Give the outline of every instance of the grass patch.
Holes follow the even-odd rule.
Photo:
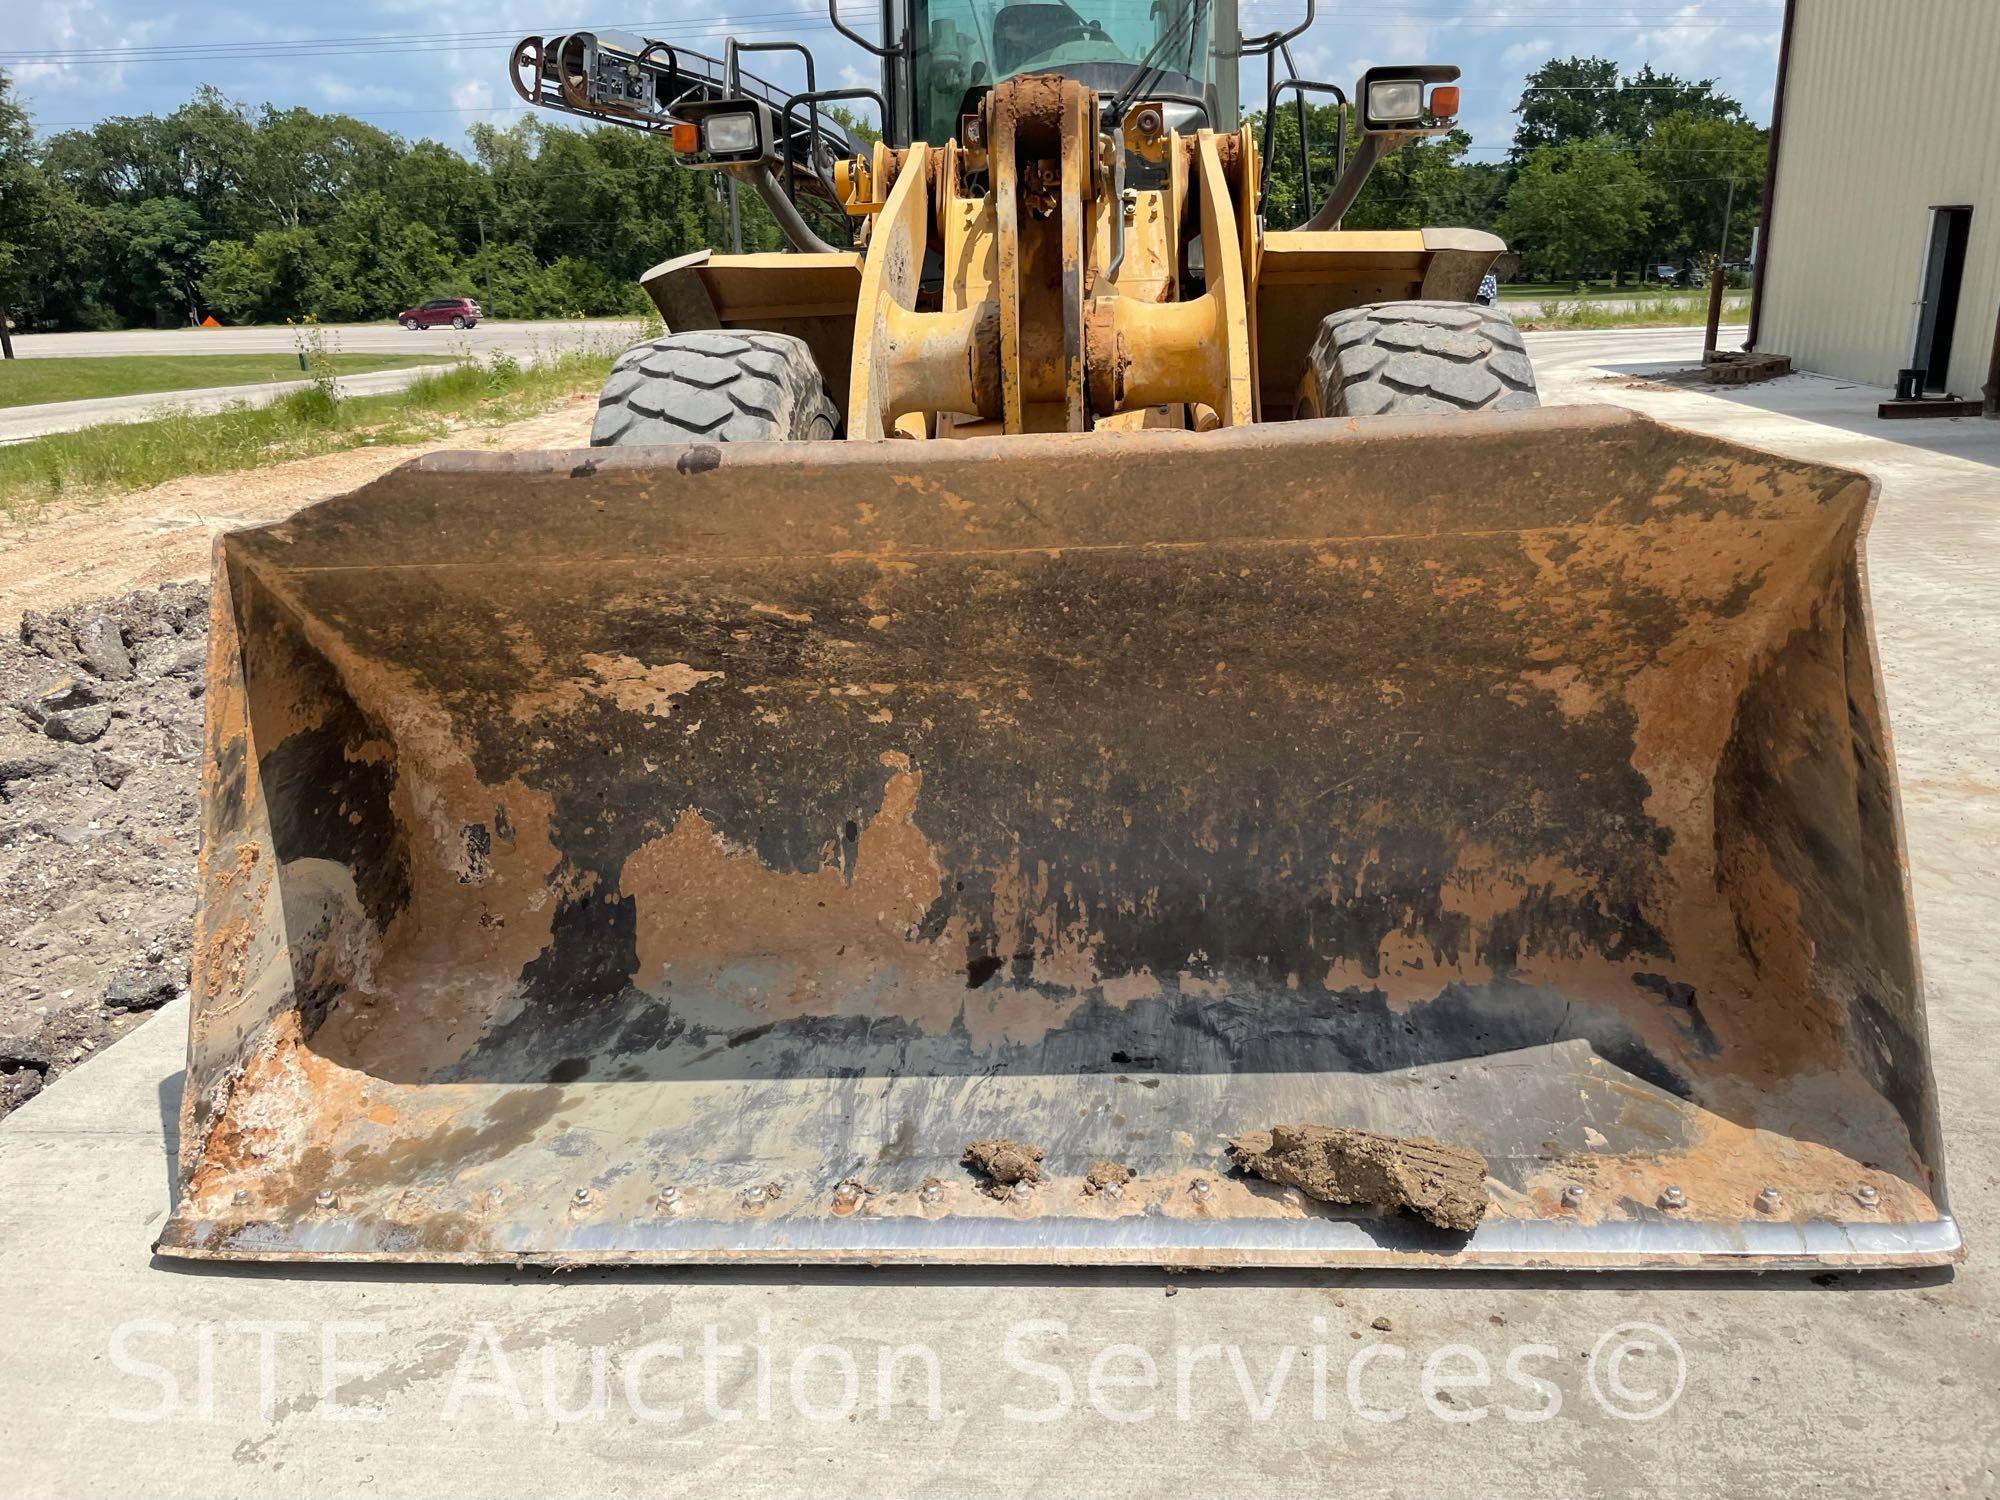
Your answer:
[[[191,354],[25,358],[0,362],[0,408],[74,400],[190,390],[209,387],[306,379],[294,353],[275,352],[255,354]],[[333,354],[324,356],[333,374],[344,375],[440,362],[441,355]]]
[[[459,426],[498,426],[534,415],[560,400],[601,385],[624,341],[580,337],[525,365],[502,353],[418,378],[404,391],[336,400],[322,384],[308,387],[261,408],[239,403],[217,412],[197,414],[170,410],[154,420],[127,424],[104,424],[0,447],[0,508],[17,518],[63,496],[142,488],[187,475],[223,473],[358,447],[409,444],[440,438]]]
[[[1530,331],[1614,329],[1618,328],[1704,326],[1709,306],[1706,294],[1658,298],[1631,305],[1606,305],[1588,300],[1555,302],[1539,313],[1516,318],[1517,327]],[[1739,321],[1749,313],[1749,294],[1729,294],[1723,304],[1723,323]]]

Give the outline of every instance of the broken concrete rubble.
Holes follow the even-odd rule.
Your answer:
[[[61,612],[30,612],[21,621],[19,644],[0,641],[0,1117],[32,1097],[69,1067],[143,1020],[186,986],[192,917],[202,705],[193,692],[205,656],[206,588],[171,584]]]
[[[77,647],[84,664],[99,678],[117,681],[129,680],[133,677],[134,665],[119,626],[105,615],[94,615],[76,628]]]

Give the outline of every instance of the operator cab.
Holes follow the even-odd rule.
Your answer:
[[[909,0],[912,33],[917,39],[912,80],[913,138],[936,143],[952,138],[979,94],[1000,81],[1021,75],[1058,72],[1088,86],[1108,101],[1138,81],[1146,98],[1168,101],[1170,129],[1233,128],[1236,123],[1235,59],[1218,59],[1213,40],[1217,35],[1234,37],[1236,0]]]

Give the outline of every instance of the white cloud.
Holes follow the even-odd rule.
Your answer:
[[[327,103],[338,108],[349,110],[368,105],[392,106],[404,97],[397,89],[385,85],[353,81],[323,72],[313,76],[312,89]]]
[[[121,18],[95,0],[45,0],[23,15],[9,20],[9,41],[25,52],[94,51],[147,44],[163,28],[161,20],[143,17]],[[8,69],[16,82],[29,89],[38,84],[72,88],[87,87],[95,91],[115,91],[125,84],[128,68],[124,63],[29,61]]]
[[[1299,43],[1294,43],[1294,54],[1305,76],[1322,80],[1333,59],[1331,51],[1323,45],[1305,43],[1302,38]]]
[[[1653,25],[1638,32],[1636,42],[1645,59],[1659,69],[1679,73],[1703,72],[1705,60],[1725,35],[1704,15],[1704,7],[1700,2],[1680,6],[1666,23]]]

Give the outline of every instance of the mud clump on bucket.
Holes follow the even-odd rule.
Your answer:
[[[1136,1176],[1135,1169],[1124,1164],[1105,1160],[1095,1162],[1085,1177],[1082,1191],[1089,1196],[1096,1196],[1109,1190],[1122,1190],[1124,1184]]]
[[[964,1150],[961,1162],[988,1178],[987,1192],[994,1197],[1004,1197],[1008,1188],[1019,1182],[1034,1184],[1045,1180],[1040,1164],[1044,1156],[1043,1148],[1001,1138],[972,1142]]]
[[[1339,1127],[1276,1125],[1269,1131],[1251,1132],[1232,1138],[1228,1148],[1237,1167],[1326,1202],[1344,1205],[1366,1204],[1407,1211],[1443,1229],[1469,1233],[1476,1228],[1488,1206],[1485,1160],[1479,1153],[1424,1137],[1398,1137]]]

